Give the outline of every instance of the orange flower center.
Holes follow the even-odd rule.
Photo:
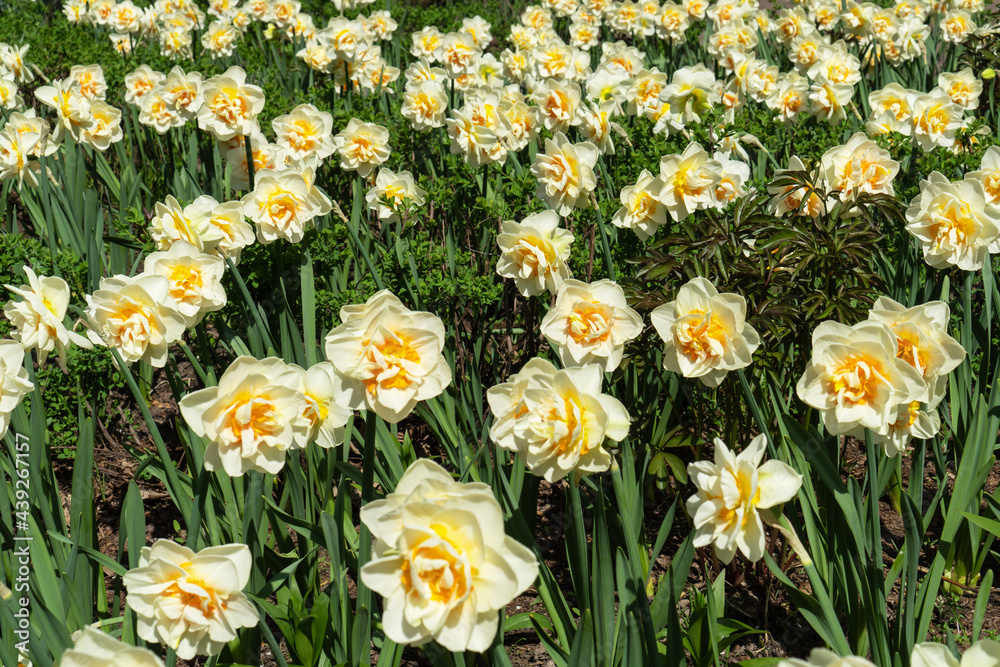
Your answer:
[[[928,357],[927,352],[919,347],[919,340],[912,340],[906,332],[897,332],[897,358],[902,359],[917,370],[923,374],[927,367]]]
[[[696,361],[717,355],[718,348],[725,347],[728,336],[722,325],[711,311],[695,310],[678,320],[677,324],[678,328],[677,341],[680,351],[692,361]]]
[[[212,618],[221,610],[226,609],[227,603],[220,599],[214,588],[210,586],[203,581],[190,574],[189,569],[192,565],[189,561],[179,565],[185,572],[185,576],[175,582],[161,594],[165,597],[175,597],[185,606],[198,609],[207,618]],[[191,586],[199,587],[205,591],[206,595],[183,590],[179,586],[178,581],[182,581]]]
[[[364,361],[370,365],[372,372],[363,381],[369,394],[376,395],[379,389],[405,389],[413,383],[414,379],[410,370],[413,365],[419,365],[421,359],[419,354],[408,337],[399,333],[387,332],[382,342],[377,344],[370,340],[364,341]]]
[[[446,537],[446,529],[439,525],[432,525],[435,534],[417,544],[403,558],[401,580],[407,592],[438,603],[446,603],[453,600],[461,600],[467,597],[471,591],[471,584],[474,573],[466,555],[451,541]]]
[[[879,386],[882,382],[881,373],[881,366],[879,362],[862,353],[849,356],[838,370],[832,373],[829,382],[829,391],[837,395],[838,399],[842,399],[853,404],[866,405],[876,398]]]
[[[611,306],[595,301],[577,303],[571,312],[567,321],[567,332],[578,344],[589,345],[605,342],[612,335],[613,315]]]

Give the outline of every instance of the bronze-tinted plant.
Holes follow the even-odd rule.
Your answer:
[[[784,376],[800,372],[789,366],[790,343],[806,343],[815,324],[828,318],[851,324],[865,318],[868,309],[884,287],[874,265],[879,242],[888,228],[905,226],[904,205],[893,196],[864,193],[845,198],[837,191],[827,191],[815,185],[815,177],[806,172],[784,172],[770,187],[798,194],[805,203],[813,193],[830,205],[816,218],[794,212],[782,218],[771,212],[773,196],[759,192],[741,199],[731,214],[721,215],[709,212],[683,220],[676,232],[650,245],[645,256],[631,260],[639,269],[627,286],[634,308],[651,309],[672,299],[681,285],[699,274],[712,280],[720,291],[738,292],[747,299],[747,320],[761,335],[763,344],[754,358]]]

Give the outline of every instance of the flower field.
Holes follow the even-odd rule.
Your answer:
[[[979,0],[815,0],[762,6],[755,0],[496,0],[246,0],[0,0],[0,468],[0,665],[15,667],[330,667],[344,665],[1000,667],[1000,553],[1000,314],[1000,12]]]

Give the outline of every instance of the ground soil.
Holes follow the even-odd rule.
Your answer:
[[[94,454],[97,527],[100,551],[117,559],[119,514],[130,481],[136,481],[146,508],[147,544],[159,538],[178,537],[176,527],[184,523],[159,482],[147,476],[134,477],[139,464],[129,449],[150,452],[156,449],[131,395],[113,394],[108,400],[108,422],[99,424]],[[732,664],[747,659],[763,657],[804,657],[823,642],[790,603],[761,563],[753,565],[737,559],[727,570],[727,616],[763,631],[735,642],[727,659]],[[565,546],[563,487],[542,482],[539,490],[536,539],[548,566],[567,591],[571,589]],[[958,638],[970,637],[976,591],[965,594],[939,598],[939,615],[932,629],[932,638],[943,639],[946,624]],[[150,410],[173,456],[181,457],[175,424],[180,415],[173,394],[161,372],[154,375]],[[505,644],[510,660],[517,667],[554,665],[531,628],[506,635]],[[880,503],[886,570],[903,542],[902,518],[887,500]],[[684,516],[678,515],[674,531],[652,571],[655,579],[663,573],[687,532]],[[716,576],[721,568],[706,548],[698,552],[687,584],[701,590],[706,570]],[[544,615],[546,611],[533,588],[507,605],[508,616],[528,611]],[[847,441],[844,469],[861,478],[864,474],[867,456],[856,441]],[[984,633],[1000,634],[1000,588],[993,588],[983,627]],[[54,464],[68,513],[72,476],[72,458],[58,458]],[[647,504],[647,526],[657,527],[672,498],[660,494]],[[436,446],[427,430],[416,423],[411,431],[418,452],[428,453]],[[935,493],[937,474],[930,456],[924,472],[925,498]],[[421,649],[408,648],[401,664],[410,666],[431,664]],[[179,369],[188,389],[196,389],[197,379],[186,361]],[[985,491],[992,494],[1000,482],[1000,463],[990,474]],[[810,589],[803,573],[793,567],[788,574],[805,592]],[[117,576],[105,571],[108,596],[121,589]],[[690,609],[687,589],[677,605],[683,620]],[[261,664],[267,667],[277,664],[266,645],[262,647]],[[927,531],[931,539],[941,529],[939,517]],[[179,661],[180,667],[195,667],[204,664],[204,660]],[[1000,569],[994,555],[987,560],[986,568]],[[934,550],[925,547],[924,573]],[[897,597],[895,589],[889,599],[891,614]],[[909,484],[908,466],[904,465],[904,484]],[[949,483],[953,483],[955,471],[947,471]],[[279,641],[281,632],[271,627]],[[360,496],[352,503],[360,507]],[[683,496],[691,489],[680,488]]]

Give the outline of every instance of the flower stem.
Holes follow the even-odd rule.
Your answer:
[[[247,163],[248,187],[248,192],[252,192],[255,188],[255,165],[253,157],[253,153],[251,137],[248,135],[244,135],[244,144]]]
[[[590,582],[589,565],[587,557],[587,539],[583,516],[579,479],[573,474],[568,493],[570,500],[569,530],[571,534],[568,543],[569,559],[574,582],[578,606],[580,613],[591,608],[590,599]]]
[[[362,474],[362,506],[374,500],[375,439],[379,418],[375,411],[367,411],[366,416],[364,436]],[[357,559],[358,563],[357,592],[357,614],[370,614],[371,606],[371,592],[364,584],[360,575],[361,570],[370,559],[372,548],[372,536],[368,527],[362,521],[360,529],[360,539]],[[363,635],[358,644],[363,655],[367,655],[370,642],[370,623],[365,623]]]

